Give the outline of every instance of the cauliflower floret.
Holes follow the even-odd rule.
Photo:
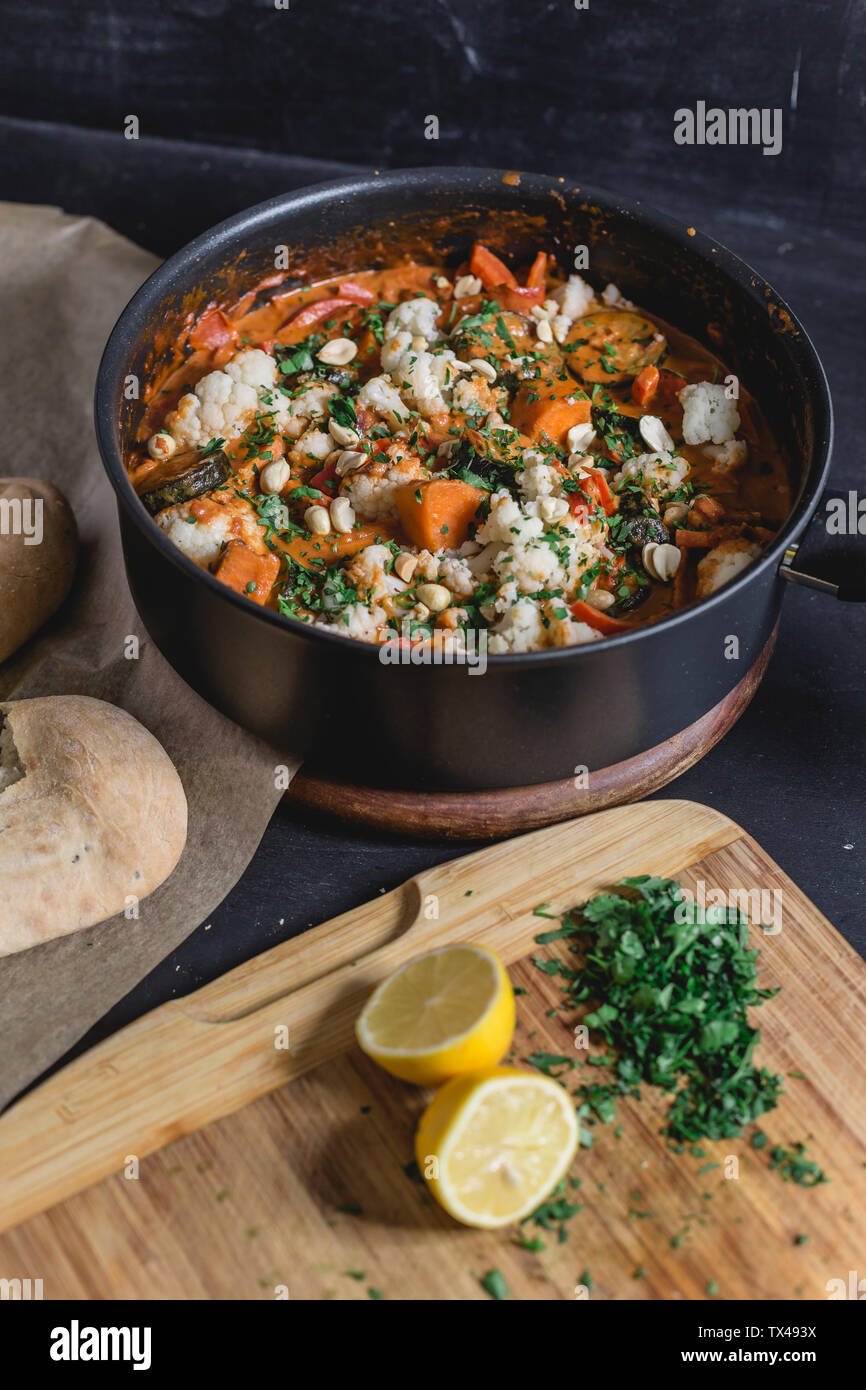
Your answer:
[[[486,545],[479,551],[466,557],[466,564],[478,582],[490,577],[492,563],[501,548],[501,543],[497,541]]]
[[[610,282],[605,288],[601,295],[602,302],[609,307],[616,307],[624,309],[632,309],[635,307],[633,302],[624,297],[617,286]]]
[[[511,652],[526,652],[543,649],[545,642],[545,631],[540,610],[536,602],[529,598],[523,597],[506,610],[499,622],[490,631],[488,642],[488,652],[495,654]]]
[[[232,438],[243,432],[259,405],[263,394],[268,394],[277,381],[277,365],[273,358],[260,349],[245,349],[238,353],[226,364],[225,369],[207,373],[198,381],[192,392],[180,397],[177,408],[166,418],[166,428],[180,445],[199,446],[216,437]]]
[[[550,531],[552,523],[529,513],[538,509],[535,501],[521,506],[505,491],[494,495],[489,516],[477,533],[477,539],[485,547],[480,553],[467,559],[467,566],[478,580],[490,571],[502,584],[512,581],[521,593],[532,593],[541,588],[572,587],[598,556],[594,547],[598,527],[569,516],[557,522],[554,531],[555,547],[542,537]]]
[[[664,452],[654,452],[640,455],[625,462],[615,479],[617,485],[631,478],[637,481],[645,495],[649,497],[666,495],[676,491],[688,475],[691,467],[684,458]]]
[[[201,404],[199,398],[190,392],[180,397],[176,409],[166,416],[165,428],[179,445],[197,446],[202,438],[202,431],[200,415]]]
[[[380,359],[383,372],[390,373],[398,370],[404,354],[411,350],[412,340],[412,334],[407,331],[400,331],[382,345]]]
[[[521,596],[515,582],[510,581],[500,586],[490,606],[494,615],[502,616],[511,606],[518,602]]]
[[[594,542],[597,538],[589,538],[582,534],[568,535],[572,528],[566,524],[560,523],[559,532],[563,537],[561,550],[564,550],[564,558],[560,561],[565,574],[565,584],[568,591],[576,588],[589,568],[599,560],[599,550]]]
[[[565,587],[566,575],[553,548],[544,541],[532,539],[526,542],[519,542],[500,551],[493,561],[492,568],[501,581],[515,583],[522,594],[530,594],[542,589]]]
[[[367,381],[361,388],[357,398],[357,406],[369,408],[386,418],[392,427],[409,423],[409,413],[397,389],[387,376],[376,376]]]
[[[410,483],[425,479],[430,475],[417,454],[407,450],[398,442],[393,441],[377,451],[376,456],[361,468],[345,475],[340,487],[341,494],[349,498],[358,517],[372,521],[393,513],[396,507],[395,494],[398,489]]]
[[[330,434],[317,429],[308,429],[300,437],[290,451],[288,456],[291,462],[300,467],[308,466],[312,462],[323,462],[335,447],[334,441]]]
[[[434,342],[439,336],[436,324],[440,311],[440,307],[437,302],[426,297],[419,296],[397,305],[387,318],[384,328],[384,338],[386,343],[400,333],[408,333],[410,341],[412,337],[421,336],[428,342]]]
[[[438,566],[438,578],[456,597],[461,598],[469,597],[474,591],[476,584],[475,577],[464,559],[457,557],[443,557]]]
[[[550,647],[563,647],[584,644],[601,639],[602,634],[587,623],[576,621],[566,610],[564,617],[562,601],[549,600],[545,605],[545,615],[547,619],[546,636],[546,645]]]
[[[263,390],[271,390],[278,380],[278,371],[276,362],[269,354],[258,348],[248,348],[239,352],[225,365],[225,372],[236,381]]]
[[[476,533],[476,539],[484,546],[494,543],[509,545],[516,539],[529,540],[542,534],[544,529],[541,521],[536,518],[525,518],[518,503],[508,492],[503,490],[495,493],[491,499],[491,508],[487,519]]]
[[[713,473],[727,474],[740,468],[745,464],[748,453],[748,447],[745,441],[731,440],[723,444],[708,444],[703,447],[702,451],[705,455],[714,460]]]
[[[588,624],[575,621],[567,612],[562,616],[564,605],[563,600],[546,600],[540,608],[537,600],[524,596],[506,599],[508,606],[502,611],[501,601],[506,595],[507,586],[500,591],[495,607],[503,615],[490,631],[487,650],[492,654],[533,651],[551,647],[578,645],[599,640],[602,635]]]
[[[560,315],[572,320],[582,317],[587,311],[594,298],[594,293],[591,287],[578,275],[571,275],[566,283],[555,290],[552,297],[560,307]]]
[[[223,371],[214,371],[201,378],[192,392],[182,396],[175,411],[168,413],[165,426],[179,444],[197,447],[215,437],[231,438],[241,434],[251,420],[259,402],[256,388],[234,378]]]
[[[498,407],[499,399],[492,389],[489,381],[479,374],[457,380],[452,397],[452,408],[474,417],[485,416]]]
[[[279,391],[276,395],[274,409],[274,419],[277,430],[286,437],[296,439],[301,436],[311,421],[324,419],[328,412],[328,402],[338,393],[338,389],[333,383],[311,383],[295,395],[288,397]]]
[[[227,372],[215,371],[205,375],[195,386],[194,393],[200,402],[202,423],[215,429],[219,424],[230,424],[241,415],[254,409],[259,401],[256,388],[233,378]]]
[[[400,390],[404,401],[428,419],[448,411],[448,400],[462,366],[451,349],[438,352],[416,351],[411,349],[402,354],[396,367],[392,368],[392,378]]]
[[[413,582],[417,583],[421,580],[432,582],[437,580],[439,576],[440,566],[439,558],[428,550],[424,548],[417,553],[417,563],[413,578]]]
[[[720,445],[732,440],[740,423],[736,400],[728,397],[726,387],[722,384],[702,382],[685,386],[677,395],[683,409],[683,439],[687,445],[697,445],[709,442]]]
[[[545,461],[545,456],[533,450],[526,450],[523,455],[524,469],[517,479],[522,498],[532,501],[545,497],[562,497],[562,475]]]
[[[506,491],[494,495],[489,516],[476,535],[484,550],[466,559],[466,565],[478,581],[489,575],[503,587],[513,583],[516,592],[533,593],[542,588],[574,589],[587,569],[598,559],[603,530],[598,522],[567,516],[554,521],[537,516],[538,500],[519,505]]]
[[[168,508],[159,513],[156,518],[157,523],[179,549],[197,564],[206,568],[218,558],[225,544],[234,539],[241,539],[257,553],[264,553],[263,529],[257,523],[255,511],[245,499],[227,493],[218,501],[214,498],[204,497]]]
[[[389,594],[400,592],[406,587],[396,574],[387,570],[393,558],[390,548],[384,545],[373,544],[356,553],[349,561],[345,571],[346,579],[360,592],[375,600],[379,600]]]
[[[231,518],[228,514],[218,514],[201,522],[190,516],[188,508],[183,504],[161,511],[156,517],[157,523],[179,549],[197,564],[206,568],[217,559],[224,545],[230,540]]]
[[[733,579],[760,555],[761,546],[742,537],[724,541],[709,551],[699,563],[697,569],[697,597],[702,598],[712,593]]]
[[[316,623],[317,626],[340,635],[347,636],[366,642],[380,642],[387,637],[388,617],[384,609],[375,603],[368,605],[357,603],[346,606],[334,623]]]

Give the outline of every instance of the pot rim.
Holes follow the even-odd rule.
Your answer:
[[[508,186],[514,189],[515,203],[549,194],[560,203],[588,202],[663,234],[688,253],[712,264],[757,301],[783,315],[803,355],[805,370],[812,375],[815,440],[812,460],[801,481],[798,500],[769,548],[731,583],[680,611],[625,633],[580,645],[523,653],[486,654],[487,663],[503,669],[587,660],[600,646],[621,648],[651,638],[656,631],[688,623],[744,591],[755,578],[777,564],[815,512],[830,470],[833,435],[833,414],[828,382],[819,355],[798,317],[760,274],[721,243],[642,202],[628,200],[594,185],[568,185],[556,176],[478,167],[432,167],[380,171],[324,181],[274,196],[229,217],[199,235],[160,265],[142,284],[121,313],[107,341],[97,373],[94,402],[95,431],[103,467],[126,515],[166,560],[251,617],[311,641],[335,644],[352,652],[357,659],[379,660],[381,646],[325,630],[256,604],[220,582],[176,547],[143,507],[128,478],[120,446],[116,405],[111,396],[111,382],[123,377],[130,338],[135,338],[166,291],[196,283],[193,273],[201,257],[219,247],[228,248],[271,218],[351,199],[377,189],[396,192],[407,188],[432,194],[463,193],[480,199],[495,188],[500,199]],[[459,664],[430,662],[430,666]]]

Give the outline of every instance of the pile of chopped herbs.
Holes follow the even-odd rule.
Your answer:
[[[565,915],[562,926],[537,938],[542,944],[561,937],[574,938],[570,950],[584,958],[580,969],[554,962],[570,1004],[592,1006],[581,1020],[604,1042],[609,1054],[589,1060],[610,1069],[614,1080],[580,1087],[581,1112],[607,1123],[613,1118],[616,1096],[640,1097],[639,1085],[649,1084],[674,1094],[663,1129],[673,1144],[740,1136],[744,1126],[775,1106],[783,1089],[782,1077],[754,1064],[752,1058],[761,1033],[748,1022],[747,1011],[778,992],[757,987],[757,950],[748,949],[748,921],[734,908],[698,908],[685,900],[678,882],[645,875],[621,880],[614,891],[598,895]]]

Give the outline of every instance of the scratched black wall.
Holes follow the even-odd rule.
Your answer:
[[[117,134],[126,114],[138,115],[142,135],[367,165],[492,164],[565,172],[659,202],[698,181],[763,212],[807,199],[823,218],[859,222],[863,187],[864,49],[866,2],[856,0],[588,0],[588,10],[575,10],[574,0],[428,0],[423,4],[375,0],[288,0],[284,10],[271,0],[155,0],[134,4],[126,0],[3,0],[4,31],[0,64],[0,115]],[[673,112],[701,99],[712,105],[781,108],[784,112],[784,150],[773,159],[754,149],[688,149],[673,145]],[[424,139],[425,116],[439,119],[439,140]]]

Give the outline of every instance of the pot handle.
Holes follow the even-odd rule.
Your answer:
[[[862,538],[866,536],[866,500],[861,500],[854,490],[846,492],[826,491],[801,539],[788,547],[780,564],[780,576],[788,582],[812,588],[844,601],[866,601],[866,555]]]

